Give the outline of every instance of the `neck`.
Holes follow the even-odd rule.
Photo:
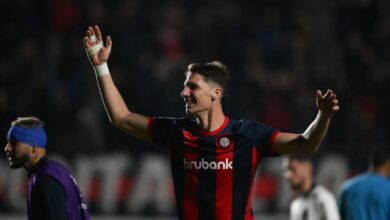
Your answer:
[[[388,162],[388,163],[382,166],[378,167],[375,167],[371,170],[375,173],[386,177],[390,177],[390,162]]]
[[[299,189],[301,193],[305,193],[309,192],[312,188],[313,184],[313,182],[312,178],[307,178],[309,179],[306,179]]]
[[[204,131],[209,132],[213,131],[217,129],[224,123],[225,117],[221,107],[217,107],[213,109],[202,114],[197,115],[197,122],[200,129]]]
[[[36,150],[36,152],[34,156],[22,166],[28,171],[32,169],[32,167],[34,167],[45,155],[45,154],[44,150]]]

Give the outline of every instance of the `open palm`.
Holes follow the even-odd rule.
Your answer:
[[[335,93],[332,90],[328,89],[326,93],[323,96],[322,91],[318,90],[316,92],[317,102],[317,106],[319,110],[330,116],[339,111],[339,102],[337,98]]]
[[[94,66],[99,65],[100,65],[107,62],[111,52],[112,45],[112,41],[110,36],[107,36],[106,43],[105,47],[103,43],[101,31],[97,25],[96,24],[93,28],[89,26],[86,32],[86,36],[83,39],[84,46],[87,51],[88,57],[90,61]],[[96,37],[96,40],[94,40],[94,37]],[[103,46],[99,46],[100,43]]]

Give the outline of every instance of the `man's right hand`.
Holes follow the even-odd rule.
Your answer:
[[[104,47],[103,43],[101,31],[97,25],[96,24],[93,28],[89,26],[87,32],[86,30],[86,35],[83,40],[84,45],[89,59],[91,63],[95,66],[103,64],[107,62],[111,52],[112,45],[112,41],[110,36],[107,36],[106,40],[106,44]]]

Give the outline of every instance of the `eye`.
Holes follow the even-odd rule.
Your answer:
[[[188,82],[190,83],[185,84],[184,87],[188,87],[190,90],[195,90],[199,88],[200,87],[196,84],[192,83]]]
[[[199,88],[199,87],[195,85],[191,85],[188,87],[192,90],[195,90]]]

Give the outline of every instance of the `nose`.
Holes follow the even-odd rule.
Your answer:
[[[286,180],[287,178],[287,180],[291,179],[291,172],[287,170],[287,171],[284,172],[284,176]]]
[[[4,149],[4,152],[7,153],[11,152],[11,147],[9,143],[8,142]]]
[[[183,98],[188,96],[189,92],[189,88],[187,87],[186,87],[182,90],[181,94],[181,98],[182,96]]]

